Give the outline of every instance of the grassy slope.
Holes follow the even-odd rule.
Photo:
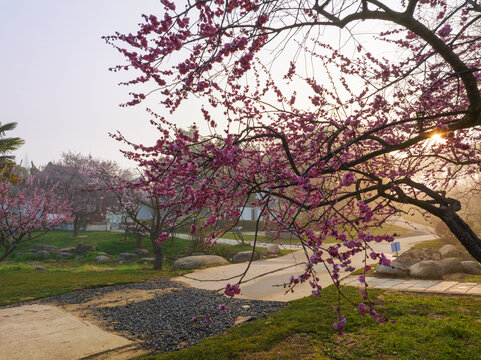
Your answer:
[[[164,355],[142,357],[142,359],[183,359],[207,359],[211,360],[230,359],[256,359],[260,360],[275,359],[434,359],[479,359],[481,352],[481,321],[481,300],[470,297],[450,297],[428,296],[384,292],[380,290],[371,290],[371,297],[378,305],[377,309],[384,315],[398,320],[395,324],[389,323],[380,325],[362,316],[345,302],[342,307],[348,321],[344,336],[338,336],[331,326],[337,316],[331,309],[336,302],[336,289],[331,286],[325,290],[322,300],[311,297],[295,301],[283,310],[263,319],[234,328],[220,335],[206,339],[190,348]],[[344,289],[351,299],[357,299],[357,291],[349,287]]]

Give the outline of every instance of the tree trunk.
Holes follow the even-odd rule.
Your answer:
[[[80,226],[80,219],[79,217],[75,217],[74,220],[74,224],[73,222],[74,227],[73,232],[73,236],[75,237],[79,236]]]
[[[155,257],[153,269],[156,270],[162,270],[163,262],[163,250],[162,245],[153,240],[152,239],[153,248]]]
[[[481,239],[476,235],[468,224],[452,209],[449,209],[444,211],[440,211],[440,214],[436,214],[449,228],[452,232],[466,249],[469,253],[472,256],[479,262],[481,263]]]
[[[141,234],[137,234],[136,237],[136,248],[138,249],[142,249],[143,247],[143,236]]]

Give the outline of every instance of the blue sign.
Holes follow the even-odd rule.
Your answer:
[[[400,246],[400,242],[395,242],[391,243],[391,250],[392,252],[396,252],[401,250]]]

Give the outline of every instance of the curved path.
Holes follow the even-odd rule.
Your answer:
[[[281,301],[289,301],[310,295],[312,290],[308,283],[298,284],[294,292],[286,291],[283,285],[288,282],[291,275],[297,276],[304,272],[306,256],[303,250],[299,250],[299,245],[293,246],[286,245],[286,249],[292,248],[295,252],[277,258],[252,262],[241,286],[241,293],[238,297],[247,299]],[[223,290],[227,283],[237,283],[246,269],[247,263],[240,263],[199,270],[187,275],[175,279],[193,287],[210,290]],[[418,243],[436,238],[433,234],[416,234],[405,236],[395,239],[401,243],[401,253]],[[332,283],[328,270],[322,265],[316,265],[320,285],[324,287]],[[391,246],[387,243],[375,243],[370,245],[376,252],[380,252],[391,255]],[[357,268],[362,266],[364,257],[361,253],[353,258],[353,265]],[[350,273],[341,273],[341,277],[347,277]],[[367,262],[371,264],[376,262],[369,258]]]

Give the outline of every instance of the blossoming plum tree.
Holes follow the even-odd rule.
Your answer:
[[[174,206],[176,199],[171,196],[180,198],[181,194],[177,192],[164,194],[160,197],[160,193],[156,191],[157,185],[146,180],[140,172],[137,176],[132,172],[121,168],[117,163],[110,161],[101,161],[95,158],[90,164],[80,171],[90,179],[90,187],[89,192],[105,197],[114,198],[110,202],[109,210],[115,213],[120,214],[127,218],[126,231],[134,234],[141,239],[146,238],[151,240],[155,257],[153,266],[153,270],[162,270],[164,258],[163,243],[189,221],[189,217],[180,218],[176,215],[179,211],[178,206]]]
[[[25,241],[27,236],[33,232],[37,232],[36,235],[30,236],[29,240],[34,239],[44,233],[69,220],[71,214],[69,204],[58,199],[55,192],[55,187],[47,189],[38,185],[33,178],[26,179],[16,176],[16,181],[11,181],[11,176],[1,176],[0,182],[0,261],[2,261],[14,252],[20,242]]]
[[[211,223],[221,217],[238,218],[242,207],[252,193],[258,194],[264,220],[277,230],[288,230],[301,239],[308,255],[306,274],[290,280],[292,284],[310,279],[315,295],[319,291],[312,265],[330,262],[332,278],[337,281],[341,270],[352,271],[351,259],[357,252],[385,264],[389,260],[369,248],[373,241],[392,241],[392,236],[372,236],[366,228],[381,223],[404,203],[440,218],[475,258],[481,261],[481,240],[458,214],[461,202],[446,195],[446,191],[460,178],[475,174],[479,169],[479,126],[481,122],[480,66],[481,56],[480,36],[481,6],[474,0],[404,0],[399,2],[376,0],[230,0],[207,0],[187,1],[184,7],[168,0],[161,0],[164,8],[161,16],[143,15],[144,20],[136,34],[116,34],[105,39],[127,58],[127,63],[114,67],[113,71],[134,70],[137,76],[122,84],[150,89],[146,93],[134,92],[127,105],[138,105],[148,96],[159,96],[164,108],[177,113],[194,96],[206,100],[200,112],[211,135],[202,137],[197,129],[189,136],[179,130],[174,122],[158,114],[154,122],[159,130],[159,139],[154,146],[135,145],[129,156],[146,169],[148,184],[160,192],[173,192],[182,187],[182,210],[178,217],[207,206],[212,212]],[[339,244],[325,247],[322,241],[328,236],[338,238]],[[436,142],[429,140],[435,135],[445,140]],[[344,320],[341,316],[337,328],[343,328]],[[127,141],[121,134],[116,139]]]
[[[41,171],[36,174],[36,179],[47,188],[56,186],[56,193],[58,197],[71,204],[73,225],[73,235],[78,237],[81,226],[91,217],[97,216],[105,212],[115,199],[110,193],[88,191],[97,186],[97,179],[92,176],[92,172],[99,167],[105,167],[109,166],[108,162],[104,161],[80,154],[68,153],[63,153],[61,161],[48,163]]]

